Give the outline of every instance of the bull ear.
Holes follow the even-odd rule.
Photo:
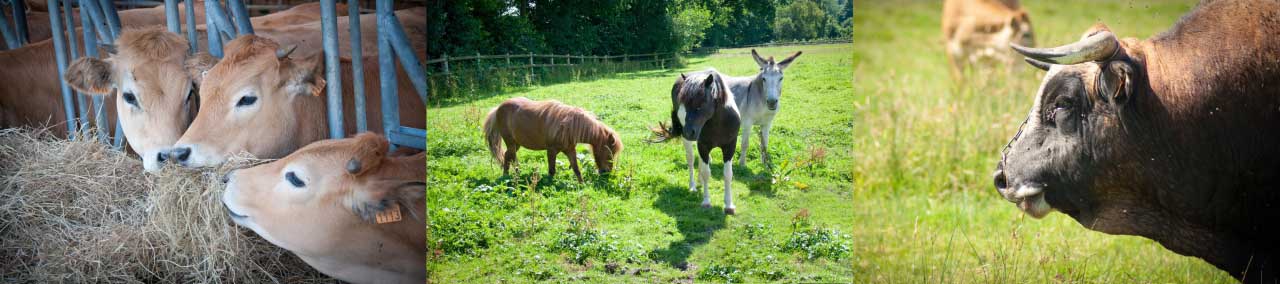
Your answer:
[[[114,86],[117,78],[111,62],[92,57],[82,57],[68,66],[63,78],[72,88],[79,92],[91,94],[109,94]]]
[[[1115,107],[1119,108],[1126,104],[1131,97],[1134,90],[1132,82],[1133,70],[1132,66],[1128,63],[1123,61],[1113,61],[1106,64],[1101,71],[1101,75],[1098,81],[1099,86],[1098,90],[1103,93],[1099,94]]]
[[[218,59],[206,52],[199,52],[188,57],[184,63],[184,67],[189,77],[196,85],[200,85],[200,84],[209,70],[218,62]]]
[[[323,74],[325,68],[323,58],[321,54],[316,54],[300,60],[290,60],[283,63],[287,66],[281,69],[284,74],[282,74],[286,81],[286,90],[292,95],[306,94],[319,97],[322,93],[326,84]]]
[[[378,135],[370,133],[362,133],[352,138],[357,146],[352,156],[345,165],[345,169],[349,175],[359,176],[377,167],[386,156],[389,146],[389,142],[384,138]]]

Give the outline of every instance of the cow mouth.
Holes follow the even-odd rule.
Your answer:
[[[1027,185],[1020,185],[1010,196],[1005,197],[1010,201],[1016,204],[1020,210],[1034,218],[1038,219],[1044,217],[1054,209],[1046,202],[1044,187]]]
[[[244,215],[242,215],[236,212],[224,203],[224,208],[227,213],[232,219],[237,220],[241,220],[246,219],[250,216]]]

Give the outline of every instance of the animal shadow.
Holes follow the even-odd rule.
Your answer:
[[[690,269],[688,260],[694,248],[707,244],[716,231],[724,228],[726,216],[723,212],[723,208],[716,206],[709,208],[702,208],[700,204],[702,199],[699,193],[691,192],[683,185],[667,185],[662,187],[658,197],[653,204],[656,208],[675,219],[678,231],[683,238],[670,243],[664,248],[660,248],[650,252],[654,259],[665,263],[677,269],[686,270]],[[665,232],[670,235],[676,232]]]

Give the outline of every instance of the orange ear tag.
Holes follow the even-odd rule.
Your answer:
[[[400,211],[400,206],[396,203],[392,203],[388,208],[376,214],[376,222],[379,224],[394,223],[402,220],[402,215]]]

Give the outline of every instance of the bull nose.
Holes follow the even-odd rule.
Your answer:
[[[168,152],[168,157],[173,159],[179,162],[186,162],[189,157],[191,152],[191,148],[187,147],[180,147],[172,149]]]
[[[998,191],[1002,193],[1005,192],[1008,187],[1008,183],[1007,178],[1002,169],[997,169],[994,173],[993,177],[993,181],[994,185]]]

